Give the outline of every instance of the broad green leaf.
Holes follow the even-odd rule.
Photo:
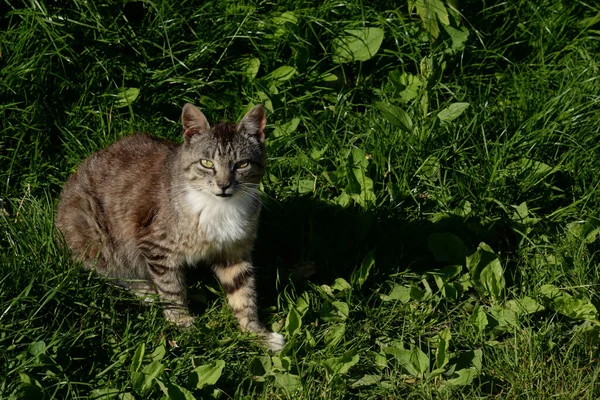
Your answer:
[[[526,297],[520,299],[516,299],[510,300],[505,303],[505,307],[513,311],[518,315],[526,315],[540,311],[544,310],[544,307],[530,297],[526,296]]]
[[[301,317],[305,315],[309,308],[310,304],[310,299],[308,295],[309,294],[305,292],[301,295],[300,295],[296,301],[295,307]]]
[[[99,389],[95,389],[91,391],[89,396],[88,399],[91,400],[106,400],[115,398],[115,397],[121,393],[121,389],[111,388],[103,388]]]
[[[398,96],[403,103],[407,103],[418,96],[422,83],[420,78],[416,75],[396,70],[389,73],[389,79],[394,87],[394,97]]]
[[[447,282],[446,278],[441,277],[436,275],[434,278],[444,298],[451,300],[458,299],[458,291],[453,283]]]
[[[486,243],[482,242],[478,246],[476,252],[466,258],[466,265],[473,280],[478,280],[482,269],[498,257],[491,248]]]
[[[338,80],[339,79],[337,75],[333,73],[325,73],[321,75],[320,74],[319,78],[321,81],[326,82],[334,82]]]
[[[336,203],[343,208],[344,208],[350,205],[351,198],[350,197],[346,192],[342,192],[335,200]]]
[[[466,368],[455,372],[450,379],[446,380],[446,384],[456,386],[465,386],[470,384],[478,374],[478,370],[474,368]]]
[[[272,369],[272,365],[271,356],[260,356],[252,360],[250,370],[254,376],[264,376],[269,375]]]
[[[160,345],[155,348],[155,350],[148,356],[151,361],[161,361],[164,357],[166,353],[166,349],[164,345]]]
[[[28,347],[27,350],[28,353],[34,356],[39,356],[46,353],[47,349],[45,343],[42,341],[37,341],[39,342],[35,342]]]
[[[132,359],[132,360],[130,368],[130,372],[136,372],[140,369],[145,352],[145,344],[141,343],[136,350]]]
[[[132,386],[136,392],[142,392],[142,387],[144,387],[145,380],[145,376],[143,372],[132,372],[131,375]]]
[[[271,72],[268,76],[268,80],[273,81],[281,82],[289,80],[295,75],[297,71],[294,67],[290,66],[282,66]]]
[[[338,314],[342,319],[346,319],[349,315],[349,307],[347,303],[339,301],[335,301],[331,303],[334,308],[338,310]]]
[[[597,308],[591,303],[589,299],[582,297],[574,297],[569,294],[562,291],[554,285],[543,285],[540,289],[540,293],[547,304],[549,308],[572,319],[579,320],[597,320]]]
[[[274,129],[272,133],[274,137],[280,137],[287,136],[291,134],[296,131],[300,122],[300,118],[293,118],[292,120],[284,124],[279,125]]]
[[[324,304],[320,312],[320,318],[325,321],[338,320],[336,321],[348,319],[349,311],[349,306],[344,302],[339,301],[335,301],[330,303],[328,302]]]
[[[293,374],[285,373],[274,374],[275,380],[274,382],[276,387],[283,389],[287,392],[290,393],[294,392],[302,387],[301,381],[299,376]]]
[[[459,276],[462,271],[463,267],[460,265],[449,265],[444,267],[443,267],[441,271],[440,272],[442,275],[446,277],[446,279],[450,280],[458,276]]]
[[[422,20],[425,28],[434,39],[437,39],[439,35],[439,27],[438,20],[445,25],[449,25],[450,24],[448,12],[444,4],[441,0],[409,0],[409,13],[416,8],[416,12]]]
[[[410,197],[410,191],[407,190],[402,188],[398,185],[388,181],[386,188],[391,198],[394,203],[400,203],[404,201],[406,199]]]
[[[134,389],[138,392],[144,393],[151,389],[154,384],[156,379],[161,375],[165,368],[163,364],[158,361],[154,361],[143,368],[141,372],[136,372],[132,373],[132,381]]]
[[[412,121],[410,117],[404,110],[397,106],[382,102],[376,102],[375,105],[378,110],[382,113],[383,117],[394,125],[406,132],[411,133],[413,132],[413,128]]]
[[[515,208],[515,212],[512,217],[513,220],[522,223],[529,215],[528,207],[526,202],[522,202],[520,205],[511,207]]]
[[[488,320],[486,315],[481,306],[476,306],[473,310],[472,314],[469,318],[469,323],[474,326],[478,333],[482,333],[488,324]]]
[[[464,264],[467,253],[467,248],[459,237],[451,233],[432,233],[428,239],[428,247],[435,257],[436,261],[447,262],[453,264]]]
[[[260,91],[256,93],[259,97],[265,108],[272,113],[274,112],[273,106],[269,96],[265,92],[261,91]],[[249,104],[248,112],[250,108],[251,108]]]
[[[587,221],[583,222],[578,221],[567,224],[567,228],[570,234],[576,238],[583,241],[586,244],[591,244],[595,242],[600,236],[600,218],[592,217]]]
[[[428,355],[423,352],[418,346],[414,346],[411,350],[410,360],[416,371],[421,375],[425,374],[425,373],[429,372],[430,368],[430,361]]]
[[[40,388],[42,388],[41,384],[35,379],[25,373],[26,372],[19,371],[19,377],[21,381],[24,385],[32,386],[36,386]]]
[[[452,213],[459,216],[466,217],[471,213],[472,209],[471,203],[467,200],[462,199],[459,203],[452,211]]]
[[[399,301],[403,303],[409,302],[411,298],[410,294],[411,288],[398,284],[394,284],[393,288],[388,295],[380,295],[380,298],[384,301]]]
[[[374,253],[371,251],[367,253],[360,267],[352,273],[351,277],[351,281],[353,285],[360,287],[365,283],[369,275],[371,269],[375,263]]]
[[[436,115],[441,121],[446,123],[451,121],[459,117],[471,104],[464,102],[457,102],[459,103],[454,103],[445,108]]]
[[[319,149],[313,147],[311,151],[310,156],[313,160],[320,160],[327,150],[329,146],[329,144],[328,143],[325,147],[319,150]]]
[[[137,88],[122,88],[117,94],[117,99],[115,102],[115,108],[121,108],[126,107],[134,102],[137,98],[141,90]]]
[[[197,400],[194,396],[190,391],[185,388],[171,382],[164,382],[158,379],[157,382],[162,391],[167,397],[170,400]]]
[[[381,381],[382,377],[379,375],[371,375],[367,374],[362,377],[350,385],[352,388],[356,388],[375,385],[379,383]]]
[[[281,357],[282,356],[272,356],[271,358],[273,366],[273,371],[276,372],[283,372],[288,371],[291,369],[292,363],[291,359],[289,357],[285,356]]]
[[[505,282],[503,274],[503,269],[497,256],[489,246],[483,242],[479,244],[477,251],[466,259],[466,264],[476,289],[483,295],[487,295],[495,299],[499,298],[505,286]]]
[[[458,28],[455,28],[450,25],[444,25],[443,27],[450,37],[452,42],[451,47],[451,52],[461,51],[464,50],[466,41],[467,41],[469,34],[468,29],[464,26]]]
[[[483,353],[481,349],[477,349],[473,350],[465,351],[459,353],[458,357],[453,358],[453,361],[456,361],[456,369],[461,369],[469,367],[473,367],[478,371],[480,371],[482,367]]]
[[[423,179],[434,181],[438,179],[441,169],[440,160],[435,156],[432,155],[427,157],[427,158],[419,168],[415,174]]]
[[[333,291],[329,285],[322,284],[324,285],[320,285],[320,287],[321,291],[330,297],[335,297]]]
[[[438,336],[438,346],[436,350],[436,355],[435,366],[439,369],[444,367],[448,363],[449,359],[448,352],[451,339],[451,331],[447,328],[442,331],[438,333],[437,338]]]
[[[373,182],[367,175],[368,160],[364,152],[361,149],[355,148],[349,151],[346,160],[346,173],[348,184],[345,190],[347,194],[358,203],[361,207],[366,208],[375,201],[375,195],[373,189]]]
[[[374,357],[375,361],[375,366],[380,370],[386,368],[388,365],[387,357],[383,354],[379,353],[375,353]]]
[[[299,195],[300,194],[312,193],[315,189],[315,181],[312,179],[299,179],[297,187]]]
[[[258,73],[260,66],[260,60],[257,58],[253,58],[248,60],[244,63],[243,74],[243,76],[249,79],[254,79]]]
[[[346,331],[346,327],[344,323],[336,324],[330,327],[326,332],[324,338],[325,344],[329,347],[335,347],[344,337]]]
[[[492,329],[497,333],[501,333],[519,326],[518,321],[518,317],[515,311],[512,310],[503,306],[495,305],[488,310],[493,320],[490,326],[494,325]]]
[[[358,363],[359,359],[359,356],[355,350],[347,352],[341,356],[337,357],[330,358],[324,361],[324,364],[329,373],[334,374],[346,374],[352,366]]]
[[[333,62],[338,64],[343,63],[357,61],[365,61],[370,59],[378,52],[384,37],[384,31],[380,28],[371,27],[349,30],[345,30],[346,36],[334,39],[332,43],[333,53]]]
[[[332,286],[331,287],[332,291],[336,291],[343,292],[349,290],[351,290],[351,286],[345,279],[341,278],[336,278]]]
[[[495,299],[499,299],[505,286],[504,272],[499,260],[495,259],[488,265],[482,269],[480,276],[480,280],[481,284],[485,287],[490,296]]]
[[[295,25],[298,23],[298,19],[294,13],[295,12],[289,11],[285,11],[287,12],[283,12],[280,16],[275,17],[272,19],[275,24],[281,25],[287,23],[289,23]]]
[[[347,159],[347,164],[353,169],[359,170],[363,170],[367,168],[369,163],[364,151],[358,148],[353,148],[348,152]],[[359,177],[356,178],[359,179]]]
[[[411,358],[412,354],[412,350],[404,349],[390,346],[388,347],[382,348],[382,351],[387,354],[392,355],[399,365],[403,367],[409,374],[413,376],[418,377],[420,373],[418,369],[413,365]]]
[[[201,389],[207,386],[213,385],[217,382],[220,377],[225,366],[225,361],[221,360],[216,360],[211,363],[199,366],[195,368],[189,378],[188,385],[194,387],[197,389]]]
[[[545,177],[559,170],[561,167],[552,167],[549,165],[542,162],[527,158],[523,157],[519,162],[522,169],[527,170],[531,174],[537,177]]]
[[[299,333],[301,329],[302,323],[302,318],[298,311],[297,311],[295,307],[291,307],[285,321],[285,328],[287,332],[290,337],[295,335]]]

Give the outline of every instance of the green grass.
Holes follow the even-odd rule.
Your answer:
[[[188,1],[19,2],[7,0],[0,5],[0,381],[0,398],[162,398],[304,398],[424,398],[552,398],[597,399],[600,395],[598,378],[600,245],[600,7],[589,1],[460,1],[457,14],[446,2],[431,1],[450,24],[423,24],[424,11],[391,2],[297,1],[268,2]],[[263,182],[266,202],[255,252],[263,318],[290,342],[278,356],[267,353],[252,337],[240,333],[216,280],[205,270],[190,272],[191,306],[198,319],[193,330],[180,331],[166,323],[158,306],[143,307],[135,297],[80,269],[54,241],[53,216],[62,184],[87,155],[137,130],[180,141],[180,112],[185,101],[198,105],[211,121],[239,119],[249,105],[264,103],[268,109],[269,165]],[[361,41],[345,51],[349,29],[370,42],[383,32],[381,46],[361,58]],[[302,276],[314,264],[315,275]]]

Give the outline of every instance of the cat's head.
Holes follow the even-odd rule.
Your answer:
[[[266,157],[264,143],[266,119],[265,111],[262,105],[255,106],[236,124],[221,122],[211,127],[203,113],[194,106],[188,103],[183,107],[182,118],[184,133],[184,143],[182,151],[182,166],[189,184],[193,190],[225,200],[231,197],[254,193],[264,173],[264,165]]]

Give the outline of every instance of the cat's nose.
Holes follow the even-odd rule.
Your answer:
[[[217,183],[217,186],[224,192],[231,186],[231,182],[229,181],[227,182],[221,183]]]

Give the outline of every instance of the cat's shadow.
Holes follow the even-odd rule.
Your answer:
[[[351,273],[359,267],[367,254],[373,252],[376,263],[363,290],[368,290],[380,284],[395,273],[407,271],[418,274],[448,265],[446,261],[437,261],[429,246],[431,235],[443,233],[455,235],[465,244],[468,254],[475,251],[481,241],[488,243],[497,251],[510,252],[516,239],[501,221],[484,227],[479,221],[463,217],[448,215],[434,223],[426,216],[417,220],[410,220],[392,214],[389,208],[383,207],[374,211],[364,211],[357,208],[344,208],[307,197],[299,197],[280,203],[269,200],[263,209],[253,257],[257,272],[257,284],[261,308],[275,306],[280,289],[292,281],[297,291],[302,291],[309,282],[317,284],[332,284],[339,276],[350,282]],[[218,284],[208,268],[197,268],[188,277],[192,285],[199,282],[218,288]],[[201,313],[206,305],[191,299],[190,306],[193,313]],[[218,296],[204,292],[208,303]]]

